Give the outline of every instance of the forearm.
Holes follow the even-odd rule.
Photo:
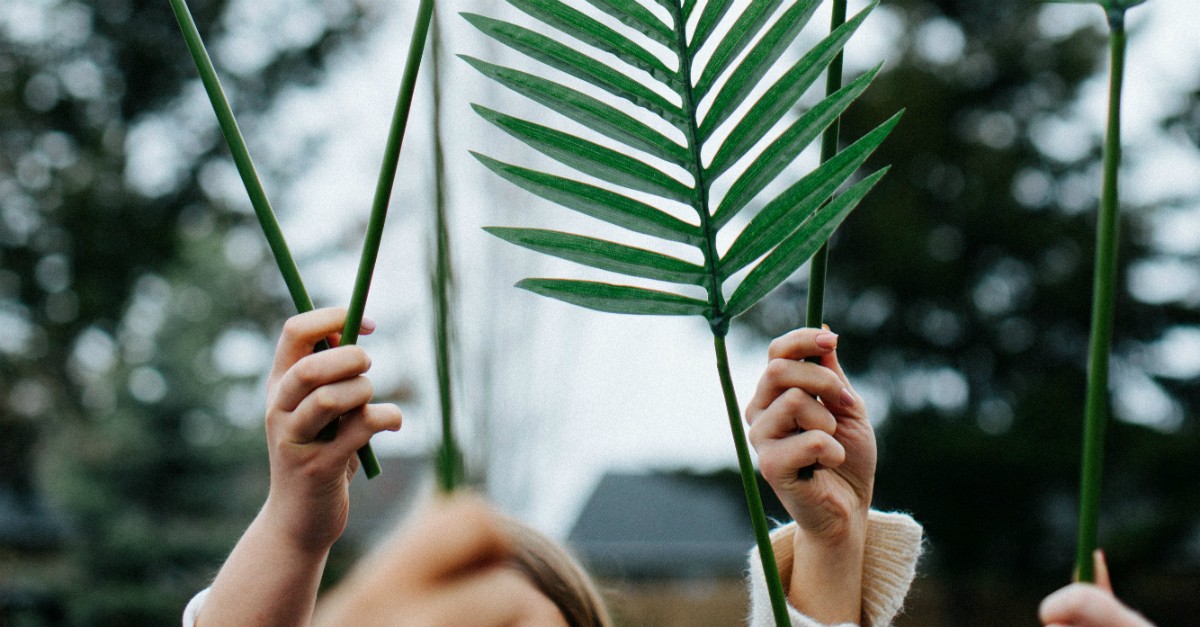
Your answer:
[[[857,529],[847,537],[834,540],[812,538],[799,529],[793,534],[791,571],[784,580],[788,585],[788,598],[792,606],[805,615],[823,624],[861,623],[865,522],[863,528]]]
[[[323,549],[300,546],[276,525],[265,507],[245,532],[214,580],[196,623],[198,627],[276,626],[289,627],[308,624],[311,618],[323,569],[328,555],[328,546]]]

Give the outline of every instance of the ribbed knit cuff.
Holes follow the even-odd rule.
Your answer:
[[[923,531],[921,525],[906,514],[871,511],[868,516],[868,524],[864,557],[863,590],[863,611],[864,627],[888,627],[900,611],[916,574],[916,566],[921,553]]]
[[[869,512],[864,557],[863,586],[862,594],[864,627],[888,627],[899,612],[916,573],[916,565],[921,552],[922,527],[906,514],[877,512],[873,510]],[[770,599],[757,547],[753,547],[749,559],[750,613],[749,623],[750,627],[770,627],[774,625]],[[792,565],[794,561],[792,536],[795,530],[795,523],[790,523],[771,532],[771,538],[778,566],[786,581],[790,579]],[[793,627],[853,627],[851,623],[827,626],[801,613],[789,604],[788,611]]]

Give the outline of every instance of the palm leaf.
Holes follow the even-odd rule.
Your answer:
[[[708,306],[706,302],[675,294],[636,287],[593,282],[552,279],[526,279],[517,283],[516,287],[583,307],[605,312],[644,315],[704,315]]]
[[[688,52],[690,57],[694,57],[694,52],[703,47],[706,42],[733,4],[733,0],[708,0],[699,18]]]
[[[463,14],[480,31],[543,66],[531,73],[466,59],[483,74],[602,136],[601,143],[576,137],[566,131],[476,105],[476,111],[494,125],[584,176],[598,179],[614,189],[512,165],[477,154],[483,164],[515,184],[570,209],[649,236],[695,246],[704,264],[696,265],[662,253],[580,235],[525,228],[489,228],[492,234],[529,249],[619,274],[703,287],[705,299],[629,285],[551,278],[525,279],[516,286],[541,295],[599,311],[646,315],[692,315],[705,317],[711,328],[741,475],[777,625],[788,624],[787,609],[729,372],[725,340],[731,318],[742,313],[785,280],[822,244],[884,174],[879,171],[850,186],[856,172],[897,123],[895,116],[766,203],[722,257],[718,249],[719,232],[761,192],[788,170],[788,165],[866,89],[875,71],[831,94],[789,125],[756,156],[751,152],[780,123],[816,78],[838,63],[839,54],[870,9],[826,37],[770,85],[740,120],[733,118],[794,41],[820,0],[758,0],[736,4],[727,0],[654,0],[671,18],[667,25],[639,1],[585,0],[620,26],[606,26],[569,5],[569,0],[509,0],[516,7],[554,30],[546,34],[476,14]],[[637,32],[669,50],[676,63],[664,63],[629,36]],[[635,151],[680,167],[691,180],[681,181],[629,152]],[[712,197],[713,181],[748,160],[723,197]],[[761,259],[742,279],[727,302],[724,289],[741,268]],[[696,211],[697,225],[672,216],[678,202]],[[586,84],[582,90],[565,86],[547,67]],[[669,208],[631,197],[631,191],[668,200]],[[733,127],[719,147],[708,145],[727,122]],[[654,130],[662,123],[681,133],[682,143]],[[607,94],[620,99],[615,106],[597,98]],[[702,155],[715,155],[706,169]]]
[[[702,286],[708,294],[705,308],[684,308],[707,319],[721,333],[730,318],[725,289],[738,296],[739,314],[782,272],[807,247],[796,244],[793,235],[828,210],[827,202],[849,213],[859,202],[849,200],[871,188],[868,184],[837,195],[897,123],[893,117],[766,202],[722,256],[717,246],[718,233],[774,181],[868,86],[879,68],[862,75],[785,125],[783,119],[839,53],[873,9],[871,5],[803,53],[735,120],[733,115],[794,42],[820,0],[764,0],[738,5],[730,0],[656,0],[672,18],[668,25],[642,3],[595,0],[582,2],[614,19],[603,24],[569,0],[509,0],[513,6],[545,25],[544,33],[479,14],[462,14],[484,34],[517,51],[541,68],[535,71],[505,67],[469,56],[461,57],[487,77],[598,134],[603,140],[584,139],[545,121],[544,116],[512,115],[474,104],[480,116],[522,142],[600,184],[522,167],[477,154],[482,164],[514,184],[562,206],[652,238],[696,246],[704,264],[697,265],[654,251],[578,235],[533,229],[491,228],[489,232],[521,246],[607,271],[649,279]],[[611,294],[594,287],[537,283],[537,292],[595,309],[612,310]],[[678,219],[667,206],[636,196],[641,193],[694,208],[699,225]],[[634,39],[639,33],[675,56],[673,67]],[[750,286],[726,285],[739,271],[760,258],[765,258],[743,281],[756,278]],[[710,196],[714,179],[735,176],[724,195]],[[683,143],[659,130],[655,116],[683,134]],[[681,167],[692,179],[682,181],[653,163]],[[717,146],[708,146],[726,121],[732,128]],[[560,73],[584,82],[583,87],[564,85]],[[771,131],[782,126],[777,136],[753,154]],[[712,162],[705,168],[700,155],[711,150]],[[712,102],[703,110],[700,103],[710,93]]]
[[[782,15],[751,50],[743,61],[734,71],[716,97],[704,122],[704,126],[718,125],[728,117],[741,103],[793,41],[806,24],[819,4],[819,0],[805,0],[795,4]],[[705,133],[701,130],[701,136],[706,137]]]
[[[902,115],[898,113],[887,121],[786,190],[770,202],[751,221],[734,242],[721,262],[721,271],[724,276],[729,276],[775,246],[784,237],[809,213],[813,211],[845,180],[853,174],[886,137]]]
[[[688,202],[692,196],[691,191],[681,183],[655,168],[615,150],[551,128],[497,112],[480,105],[474,105],[474,109],[488,121],[546,155],[583,172],[612,183],[681,202]]]
[[[671,29],[660,20],[651,12],[635,2],[608,0],[587,0],[590,4],[629,27],[664,46],[671,47],[674,42],[674,34]]]
[[[737,56],[754,38],[765,25],[776,8],[780,5],[782,0],[758,0],[747,4],[745,9],[735,20],[723,39],[716,45],[712,54],[692,89],[696,102],[701,101],[718,79],[733,62]],[[692,53],[694,58],[696,49],[693,45]]]
[[[638,106],[654,113],[678,128],[685,126],[688,120],[679,107],[657,93],[627,76],[621,70],[612,68],[550,38],[525,28],[473,14],[463,13],[464,17],[483,32],[500,42],[539,61],[592,84],[612,94],[625,99]]]
[[[788,165],[863,92],[877,74],[878,66],[820,102],[795,121],[758,156],[731,187],[714,213],[714,219],[720,227],[778,175]],[[765,123],[769,117],[755,107],[733,130],[716,154],[706,172],[710,180],[717,178],[747,153],[753,145],[759,141],[769,128]]]
[[[678,80],[677,75],[670,70],[655,56],[628,38],[581,12],[557,0],[508,0],[511,4],[549,25],[577,39],[598,49],[612,54],[626,63],[648,73],[660,81],[672,83]]]
[[[736,316],[748,309],[785,280],[817,250],[882,177],[887,172],[886,168],[878,171],[848,189],[832,201],[810,216],[756,267],[750,272],[731,297],[726,311],[729,316]]]
[[[578,212],[636,232],[664,239],[698,246],[705,241],[700,229],[644,203],[596,186],[504,163],[477,153],[471,153],[482,163],[497,174],[522,188],[546,199]]]
[[[486,227],[486,231],[512,243],[537,251],[600,269],[645,278],[668,282],[695,285],[701,285],[706,279],[704,268],[676,258],[603,240],[548,230],[494,227]]]
[[[742,123],[752,122],[763,129],[759,138],[784,115],[823,72],[835,55],[840,52],[854,32],[875,6],[871,4],[853,19],[834,31],[793,65],[768,91],[743,119]],[[706,115],[699,131],[701,138],[707,141],[715,129],[724,121],[734,108],[725,102],[724,89]]]
[[[676,165],[685,167],[689,158],[685,148],[667,138],[659,132],[616,108],[586,94],[538,76],[512,69],[499,66],[465,55],[459,56],[486,76],[510,89],[558,112],[601,134]]]

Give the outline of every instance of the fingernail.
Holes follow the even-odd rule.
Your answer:
[[[361,321],[360,329],[361,331],[370,332],[375,330],[377,323],[373,319],[364,316]]]
[[[856,401],[854,395],[846,388],[842,388],[839,399],[841,406],[845,408],[853,407]]]
[[[838,334],[826,331],[821,333],[816,336],[815,341],[819,347],[827,349],[833,349],[837,347]]]

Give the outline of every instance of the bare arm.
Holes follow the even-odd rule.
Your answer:
[[[355,452],[379,431],[399,429],[402,419],[398,408],[389,404],[371,405],[372,385],[364,375],[371,363],[358,346],[340,347],[314,354],[313,347],[322,338],[335,337],[345,318],[344,309],[323,309],[292,317],[284,327],[269,380],[266,426],[271,472],[270,491],[264,506],[231,553],[215,579],[196,621],[202,627],[253,625],[257,627],[307,625],[311,617],[322,572],[332,543],[344,532],[348,510],[348,486],[358,467]],[[335,440],[319,441],[316,434],[328,423],[341,417]],[[369,322],[364,327],[365,333],[374,329]]]

